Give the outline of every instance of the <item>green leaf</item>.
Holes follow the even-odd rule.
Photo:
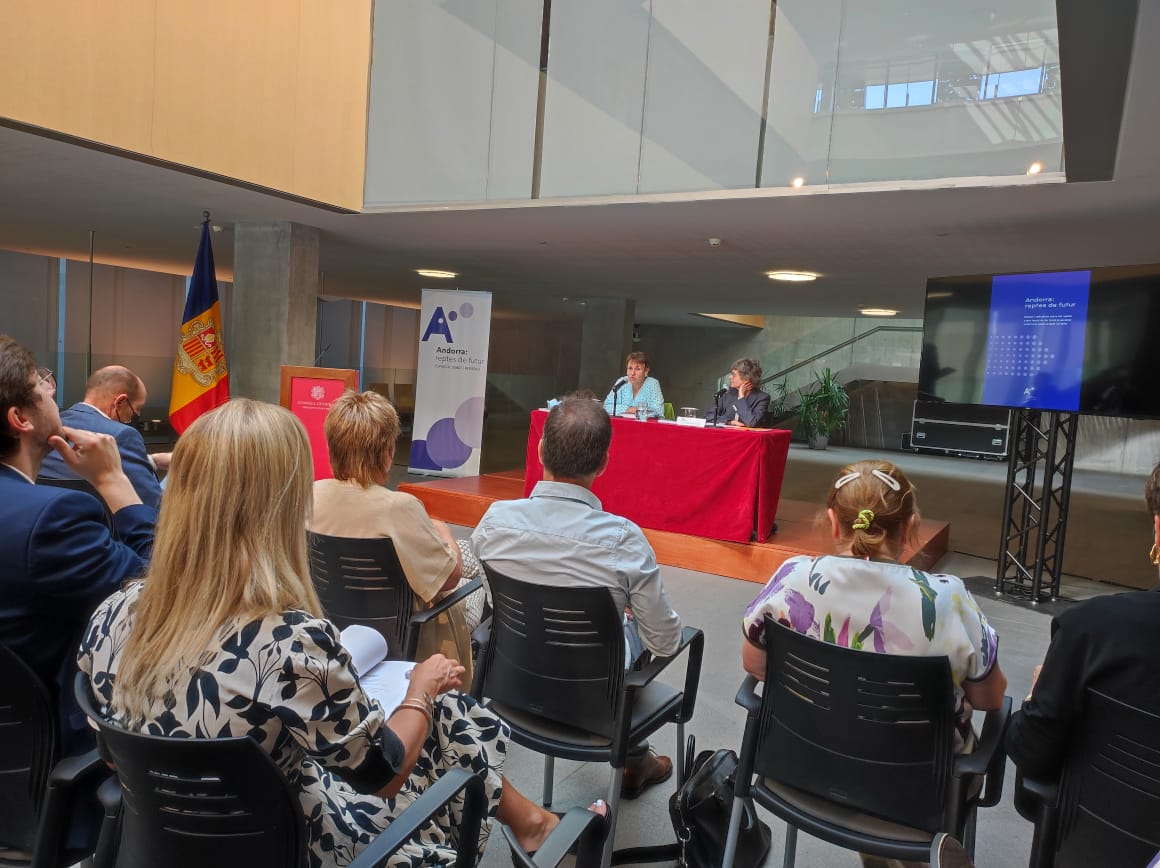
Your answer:
[[[830,613],[827,613],[824,624],[823,637],[823,641],[833,644],[836,644],[836,636],[833,627]]]
[[[912,568],[910,579],[919,587],[922,596],[921,603],[921,613],[924,633],[928,641],[934,638],[936,624],[936,606],[935,601],[937,593],[931,586],[924,575],[916,569]]]

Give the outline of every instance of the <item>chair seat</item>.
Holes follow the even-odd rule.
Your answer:
[[[490,701],[487,706],[510,725],[514,742],[531,749],[578,761],[608,761],[612,745],[611,738],[544,719],[528,712],[496,701]],[[676,718],[682,703],[682,692],[665,684],[654,681],[637,693],[630,724],[630,742],[637,742]]]
[[[762,789],[775,796],[783,803],[806,813],[819,824],[831,825],[869,837],[893,841],[912,842],[928,849],[935,833],[907,826],[851,809],[843,809],[841,805],[775,781],[766,776],[755,796],[760,803]],[[794,824],[809,833],[810,825],[806,823]]]

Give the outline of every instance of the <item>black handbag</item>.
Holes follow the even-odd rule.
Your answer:
[[[678,865],[694,868],[720,868],[723,860],[730,817],[733,806],[738,758],[734,750],[703,751],[693,759],[694,739],[689,737],[686,764],[688,775],[684,783],[670,799],[669,810],[679,845]],[[763,864],[770,848],[771,828],[757,816],[751,801],[747,800],[741,823],[734,864],[735,868],[757,868]]]

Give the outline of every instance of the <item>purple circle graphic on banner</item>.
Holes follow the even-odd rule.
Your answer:
[[[408,462],[409,466],[418,469],[435,470],[439,470],[443,469],[440,465],[435,463],[430,457],[427,450],[427,443],[423,440],[416,440],[412,442]]]
[[[465,318],[469,318],[473,315],[474,311],[473,305],[469,302],[464,302],[459,309],[459,314]]]
[[[456,321],[458,315],[454,309],[447,314],[448,320],[452,322]]]
[[[426,441],[426,452],[429,459],[444,468],[452,468],[460,466],[470,457],[472,449],[457,437],[454,418],[443,418],[435,422],[428,431]]]
[[[481,447],[483,414],[484,414],[484,402],[482,397],[473,397],[464,401],[455,412],[454,423],[456,435],[462,442],[473,448]]]

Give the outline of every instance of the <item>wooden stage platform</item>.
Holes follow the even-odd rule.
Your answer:
[[[833,552],[832,539],[814,522],[821,506],[782,498],[779,504],[776,533],[766,540],[747,544],[721,541],[645,528],[644,532],[655,551],[659,563],[764,584],[784,559],[801,554],[821,555]],[[522,469],[499,473],[418,483],[403,483],[398,488],[419,498],[431,516],[452,524],[474,527],[491,504],[497,500],[517,499],[523,496],[524,478]],[[904,562],[928,570],[947,553],[949,542],[949,523],[923,519],[919,531],[919,549],[905,552]]]

